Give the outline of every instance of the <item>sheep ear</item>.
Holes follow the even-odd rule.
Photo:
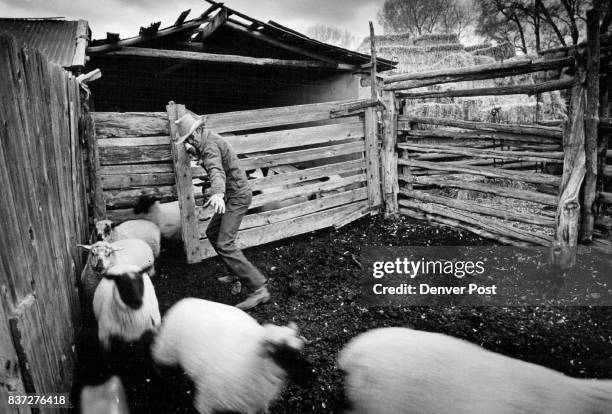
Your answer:
[[[265,347],[270,358],[287,373],[288,377],[300,387],[308,387],[313,383],[314,377],[312,364],[309,359],[304,356],[302,352],[284,343],[282,344],[276,344],[266,341]]]
[[[83,248],[87,250],[91,250],[92,246],[93,245],[89,245],[77,244],[77,247],[79,247]]]

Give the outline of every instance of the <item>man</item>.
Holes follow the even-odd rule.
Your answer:
[[[183,135],[177,138],[178,143],[187,142],[195,148],[199,162],[205,169],[211,182],[212,195],[205,206],[210,205],[214,212],[206,231],[207,237],[217,253],[226,264],[251,292],[247,298],[236,306],[243,310],[251,309],[261,303],[267,302],[271,297],[266,285],[266,279],[253,264],[248,261],[241,251],[236,245],[235,240],[243,217],[247,211],[251,202],[252,194],[245,171],[241,168],[237,155],[228,143],[218,134],[204,128],[204,122],[202,117],[197,118],[190,114],[186,114],[177,121],[179,132],[184,131]]]

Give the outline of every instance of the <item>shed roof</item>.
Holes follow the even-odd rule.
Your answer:
[[[38,49],[48,60],[66,68],[81,67],[85,66],[85,50],[89,36],[88,25],[85,20],[71,21],[60,19],[46,18],[42,19],[22,18],[0,18],[0,32],[9,32],[14,36],[19,44]]]
[[[153,25],[148,28],[141,28],[141,34],[135,37],[119,40],[95,40],[87,51],[91,54],[110,52],[114,51],[122,47],[137,46],[148,43],[152,40],[170,36],[178,36],[182,33],[187,40],[198,41],[197,33],[202,33],[207,22],[211,26],[219,22],[218,28],[239,32],[274,45],[279,48],[291,48],[295,51],[309,57],[328,62],[334,62],[359,67],[370,62],[370,55],[332,45],[316,40],[273,21],[264,22],[253,18],[216,2],[207,0],[212,6],[197,18],[190,20],[184,20],[189,10],[182,13],[175,24],[163,29],[158,29],[159,25]],[[392,69],[395,64],[390,60],[378,58],[377,63],[379,71]],[[221,12],[226,13],[228,17],[222,20],[216,18]],[[216,17],[211,17],[216,10]]]

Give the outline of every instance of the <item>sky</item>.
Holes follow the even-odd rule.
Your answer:
[[[64,17],[68,19],[83,19],[88,20],[94,39],[106,38],[106,32],[120,33],[121,38],[137,35],[139,28],[161,20],[161,28],[172,24],[183,10],[192,9],[188,19],[196,17],[211,5],[203,0],[176,0],[169,2],[153,0],[0,0],[0,17]],[[382,6],[385,0],[225,0],[224,5],[262,21],[273,20],[283,25],[303,33],[313,24],[322,23],[348,30],[355,35],[358,43],[369,34],[368,20],[373,21],[376,34],[382,34],[382,29],[376,21],[376,13]]]

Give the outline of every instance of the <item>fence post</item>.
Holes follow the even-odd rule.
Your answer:
[[[580,190],[585,174],[585,148],[584,144],[585,136],[584,118],[585,94],[582,81],[583,73],[581,67],[577,66],[576,84],[571,88],[571,94],[568,121],[565,122],[563,139],[564,155],[563,174],[559,192],[560,196],[558,202],[554,240],[551,247],[551,263],[564,270],[571,268],[576,262],[577,245],[578,241],[580,224]]]
[[[199,237],[199,229],[196,211],[195,199],[190,164],[190,160],[184,146],[175,142],[178,131],[175,121],[186,113],[184,105],[176,105],[171,101],[166,107],[168,115],[170,135],[171,149],[173,159],[175,174],[177,196],[179,203],[181,219],[182,235],[187,261],[189,263],[195,263],[202,260],[202,254]]]
[[[84,100],[82,106],[83,113],[82,126],[82,134],[87,146],[88,172],[88,177],[90,188],[90,210],[95,220],[101,220],[106,218],[106,207],[103,193],[100,170],[99,151],[95,131],[95,127],[93,119],[89,110],[89,102]]]
[[[367,187],[369,207],[374,215],[376,210],[382,204],[380,166],[380,161],[377,131],[376,107],[369,107],[365,109],[364,129],[365,127],[365,143],[366,167]]]
[[[598,10],[594,9],[587,12],[587,44],[585,53],[586,61],[586,79],[585,140],[585,159],[586,171],[584,187],[584,205],[582,216],[581,240],[585,242],[592,241],[596,213],[598,170],[598,148],[600,143],[598,139],[599,109],[599,77],[600,55],[599,14]],[[605,152],[602,159],[605,160]]]
[[[385,108],[383,115],[384,134],[383,136],[381,153],[383,194],[383,200],[385,204],[385,217],[395,217],[398,213],[398,204],[397,197],[399,184],[398,182],[397,154],[395,149],[397,138],[397,124],[398,120],[397,113],[397,102],[394,91],[383,91],[382,97]]]

